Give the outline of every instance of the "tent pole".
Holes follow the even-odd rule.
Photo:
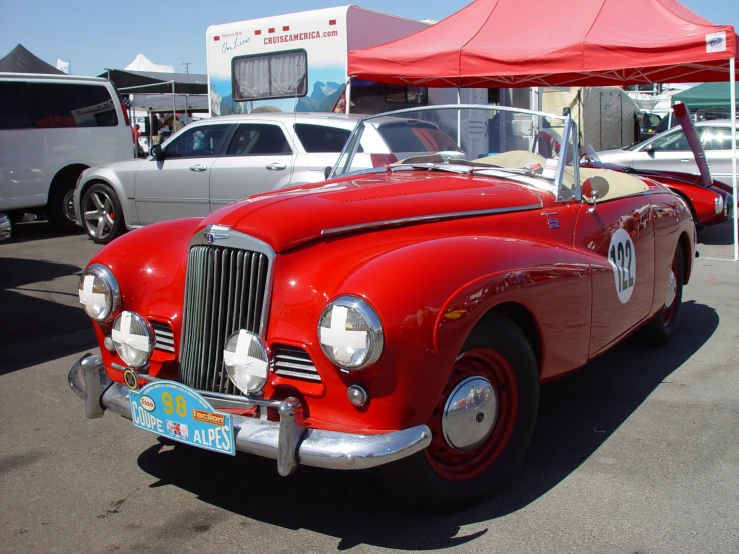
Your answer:
[[[460,149],[461,147],[461,109],[457,109],[457,144]],[[457,87],[457,102],[459,106],[461,103],[461,88]]]
[[[737,195],[738,191],[737,180],[737,149],[736,112],[736,83],[735,58],[730,58],[730,99],[731,105],[730,110],[730,114],[732,141],[732,176],[733,198],[733,208],[734,254],[734,261],[739,261],[739,214],[737,214]]]
[[[345,88],[345,113],[348,114],[350,113],[351,87],[351,79],[350,77]]]

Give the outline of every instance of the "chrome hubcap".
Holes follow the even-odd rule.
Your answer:
[[[676,297],[677,292],[677,288],[676,277],[673,270],[671,268],[665,299],[665,308],[670,308],[674,301]]]
[[[96,191],[89,195],[85,204],[84,210],[84,216],[85,224],[89,234],[95,238],[102,239],[107,237],[113,230],[115,217],[112,199],[106,193]]]
[[[64,214],[70,221],[75,222],[76,220],[74,206],[74,190],[69,190],[65,195],[63,199],[63,210]]]
[[[485,441],[494,429],[498,413],[498,402],[495,390],[491,382],[482,377],[469,377],[458,384],[450,394],[445,406],[442,421],[442,429],[445,440],[450,447],[459,451],[467,451],[475,449]]]

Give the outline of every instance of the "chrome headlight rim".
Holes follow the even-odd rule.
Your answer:
[[[136,369],[144,368],[148,363],[153,353],[156,341],[153,328],[148,320],[136,312],[122,311],[115,319],[112,324],[113,330],[115,332],[116,323],[126,314],[133,320],[140,324],[146,335],[138,335],[143,336],[147,339],[148,350],[145,353],[145,359],[138,363],[133,363],[127,359],[122,352],[122,348],[119,349],[119,341],[114,338],[111,333],[114,348],[116,353],[127,366]]]
[[[111,301],[106,311],[103,315],[96,317],[90,314],[85,305],[83,303],[83,308],[90,318],[100,323],[107,322],[111,322],[118,316],[121,305],[121,297],[120,288],[116,279],[112,272],[107,266],[100,264],[94,264],[87,267],[80,276],[80,281],[78,286],[78,290],[82,287],[86,276],[92,276],[102,281],[110,297]]]
[[[368,368],[377,362],[384,349],[384,331],[378,315],[366,300],[360,297],[352,295],[343,295],[329,302],[321,313],[317,326],[317,332],[318,342],[324,355],[335,365],[345,371],[357,371]],[[335,359],[329,347],[323,344],[321,340],[321,329],[323,321],[328,312],[332,311],[335,306],[356,310],[370,329],[370,344],[366,355],[356,364],[347,364]]]

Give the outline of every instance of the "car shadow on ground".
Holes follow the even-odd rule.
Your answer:
[[[139,467],[159,480],[152,487],[172,485],[195,494],[202,501],[248,518],[292,530],[303,529],[339,538],[339,551],[363,544],[395,549],[432,550],[450,547],[471,541],[486,533],[487,528],[458,537],[462,527],[510,514],[527,506],[555,487],[591,456],[646,399],[662,383],[711,338],[720,321],[713,308],[687,301],[682,307],[681,326],[667,348],[648,349],[632,339],[577,372],[542,387],[538,424],[523,465],[507,486],[488,502],[454,515],[431,516],[414,512],[396,499],[370,472],[346,472],[304,468],[289,478],[278,477],[275,461],[245,455],[223,456],[180,445],[173,447],[157,445],[143,452],[138,459]],[[250,526],[246,518],[241,525]]]
[[[460,527],[507,515],[528,505],[555,487],[597,450],[661,383],[702,347],[720,323],[717,313],[705,305],[687,302],[682,305],[681,326],[667,347],[659,349],[642,348],[634,338],[602,356],[583,369],[542,387],[538,424],[522,467],[504,489],[488,502],[454,515],[432,516],[415,512],[396,499],[371,472],[332,471],[305,467],[289,478],[278,477],[275,461],[246,455],[224,456],[210,453],[186,446],[154,446],[141,454],[138,460],[139,467],[159,480],[152,487],[172,485],[195,494],[202,501],[243,516],[291,530],[305,529],[339,538],[339,551],[361,544],[397,549],[430,550],[450,547],[473,540],[486,533],[485,529],[459,537]]]
[[[0,353],[0,375],[64,356],[83,349],[96,347],[96,343],[90,320],[76,301],[76,294],[58,290],[48,284],[56,279],[81,273],[82,269],[75,265],[42,260],[1,257],[0,262]],[[71,296],[74,301],[70,303],[66,296]]]
[[[65,236],[84,233],[82,227],[69,232],[59,232],[54,230],[49,222],[45,220],[36,220],[38,221],[23,222],[12,225],[11,237],[5,241],[0,242],[0,249],[4,244],[19,243]]]
[[[728,245],[732,245],[734,240],[733,233],[733,221],[729,221],[720,224],[702,228],[698,233],[698,249],[700,252],[700,245],[714,245],[719,246]]]

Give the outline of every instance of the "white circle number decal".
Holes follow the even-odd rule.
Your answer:
[[[610,242],[608,257],[613,270],[617,294],[621,303],[627,303],[631,297],[634,288],[636,277],[636,255],[634,245],[630,236],[625,230],[619,229],[613,235]]]

